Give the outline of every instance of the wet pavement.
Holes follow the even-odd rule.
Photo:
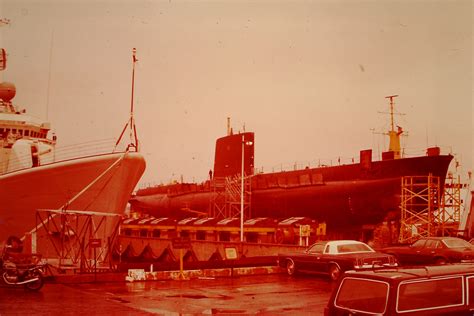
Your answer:
[[[322,315],[334,284],[324,278],[309,276],[288,277],[282,274],[275,275],[253,276],[230,278],[211,278],[177,281],[159,281],[74,284],[46,284],[39,293],[29,292],[21,288],[0,287],[0,315],[105,315],[253,315]]]

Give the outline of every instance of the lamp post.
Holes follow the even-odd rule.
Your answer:
[[[242,134],[242,147],[241,168],[241,201],[240,222],[240,241],[243,242],[244,238],[244,210],[244,149],[245,143],[244,134]]]

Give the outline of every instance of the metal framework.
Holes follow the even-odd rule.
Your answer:
[[[226,180],[223,176],[222,178],[214,178],[211,182],[212,187],[214,194],[211,199],[209,216],[216,218],[226,218],[226,205],[225,200],[226,202],[225,193]]]
[[[463,203],[461,197],[461,189],[463,185],[460,180],[460,176],[458,174],[457,179],[450,172],[446,179],[444,190],[443,198],[441,200],[442,206],[437,214],[437,221],[440,223],[439,228],[443,236],[451,234],[453,232],[458,230],[463,209]]]
[[[433,236],[437,234],[440,223],[438,214],[440,214],[440,199],[441,190],[439,177],[430,175],[426,176],[410,176],[402,177],[401,192],[401,208],[400,231],[399,241],[402,243],[409,243],[421,237]]]
[[[236,176],[213,180],[214,196],[211,202],[211,211],[210,213],[211,217],[220,218],[231,218],[240,216],[241,208],[241,186],[242,178],[237,174]],[[244,218],[251,218],[251,177],[244,177]]]
[[[80,272],[86,272],[97,268],[97,262],[108,263],[112,268],[112,258],[111,251],[113,248],[113,244],[118,234],[118,230],[121,216],[119,214],[84,211],[60,210],[37,210],[37,229],[35,233],[38,234],[38,229],[42,229],[48,237],[50,244],[56,253],[59,263],[59,267],[66,265],[80,265]],[[111,218],[108,223],[107,218]]]
[[[243,180],[238,174],[237,176],[226,178],[226,195],[225,193],[226,201],[227,217],[239,217],[242,209],[244,214],[244,219],[251,218],[251,178],[244,176]],[[241,199],[241,194],[243,191],[243,199]],[[242,192],[242,182],[244,187]],[[243,201],[243,209],[241,207]]]

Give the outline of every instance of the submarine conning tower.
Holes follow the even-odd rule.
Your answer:
[[[228,132],[227,136],[220,138],[216,140],[216,145],[214,165],[214,177],[228,177],[241,174],[242,168],[242,157],[243,159],[243,165],[244,175],[252,175],[254,171],[254,132],[246,132],[235,134],[233,134],[232,129],[228,128]]]

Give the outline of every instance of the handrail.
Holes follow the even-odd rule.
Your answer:
[[[262,173],[302,170],[306,168],[329,167],[333,167],[343,165],[347,165],[360,163],[360,155],[351,157],[345,156],[340,156],[329,158],[313,159],[305,162],[301,161],[287,162],[272,166],[268,168],[263,166],[255,167],[255,174]],[[407,148],[403,150],[403,158],[413,158],[422,156],[426,156],[426,149]],[[437,146],[440,147],[443,154],[452,154],[452,148],[448,146]],[[375,152],[372,152],[372,162],[381,161],[381,160]]]
[[[49,162],[41,165],[48,165],[60,162],[81,158],[91,157],[106,154],[124,152],[128,150],[128,148],[115,148],[115,143],[114,139],[105,139],[101,140],[91,141],[72,145],[60,146],[55,146],[51,155],[53,155],[53,160]],[[33,167],[17,169],[10,172],[6,172],[9,161],[0,161],[0,175],[3,175],[21,170],[29,169]],[[31,155],[27,154],[16,158],[19,165],[24,162],[28,162],[31,158]]]

